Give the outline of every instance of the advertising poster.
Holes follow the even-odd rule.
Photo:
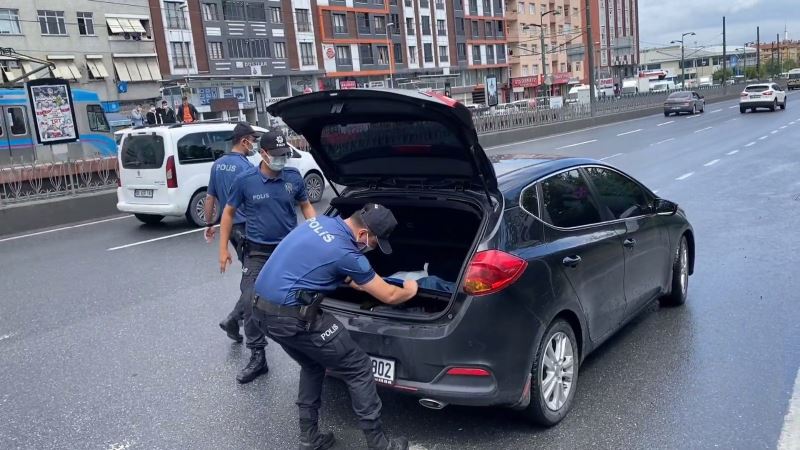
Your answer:
[[[486,85],[486,99],[488,107],[496,106],[498,103],[497,80],[495,76],[491,76],[486,78],[485,87]]]
[[[79,137],[69,83],[65,80],[49,78],[31,81],[26,84],[34,118],[34,123],[36,130],[37,139],[40,144],[57,144],[77,141]]]

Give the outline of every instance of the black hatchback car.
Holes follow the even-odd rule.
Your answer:
[[[383,305],[366,295],[344,285],[328,296],[322,305],[337,316],[372,359],[374,376],[381,385],[418,397],[421,405],[439,410],[449,404],[505,406],[521,410],[534,422],[548,426],[558,423],[568,412],[577,387],[580,361],[652,301],[678,306],[686,301],[688,278],[693,271],[695,246],[693,231],[682,210],[674,203],[657,197],[646,187],[619,170],[594,160],[527,156],[489,158],[481,148],[467,108],[445,97],[413,92],[373,90],[324,91],[287,99],[269,107],[269,111],[307,139],[314,157],[331,182],[347,187],[326,212],[346,217],[368,202],[382,203],[393,211],[399,223],[391,238],[393,255],[371,252],[367,255],[378,274],[399,279],[417,277],[421,287],[416,298],[396,307]]]

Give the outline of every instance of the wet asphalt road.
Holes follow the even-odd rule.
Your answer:
[[[404,434],[428,449],[487,448],[631,448],[654,449],[702,448],[775,449],[800,361],[800,283],[795,273],[800,264],[800,116],[800,95],[791,95],[788,111],[740,115],[733,102],[710,105],[702,116],[670,118],[659,116],[488,150],[492,153],[551,153],[602,158],[637,177],[661,195],[682,204],[695,228],[698,249],[696,272],[690,280],[688,305],[669,310],[653,305],[584,362],[572,412],[559,426],[549,429],[532,428],[514,413],[503,409],[449,407],[441,411],[423,410],[414,399],[383,390],[385,428],[392,434]],[[233,378],[249,357],[244,347],[228,340],[215,324],[231,309],[238,290],[238,273],[218,274],[215,245],[207,245],[197,232],[109,251],[113,248],[191,230],[183,221],[170,221],[158,227],[145,227],[130,217],[11,241],[0,238],[0,448],[131,449],[282,449],[295,447],[297,366],[273,343],[267,349],[271,373],[246,386],[238,385]],[[336,431],[340,448],[364,448],[346,392],[337,380],[326,382],[322,425]]]

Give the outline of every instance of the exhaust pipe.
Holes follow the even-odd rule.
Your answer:
[[[424,407],[429,409],[438,410],[445,408],[449,404],[436,400],[427,398],[419,399],[419,404]]]

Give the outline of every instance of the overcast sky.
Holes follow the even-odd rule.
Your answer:
[[[762,43],[775,41],[777,32],[784,38],[784,26],[788,28],[789,39],[800,40],[800,0],[639,0],[640,44],[643,49],[663,45],[669,45],[670,40],[679,40],[682,33],[694,31],[697,36],[686,36],[686,46],[694,46],[695,40],[698,46],[722,45],[722,17],[727,16],[727,44],[740,46],[745,42],[756,41],[756,27],[760,26]]]

